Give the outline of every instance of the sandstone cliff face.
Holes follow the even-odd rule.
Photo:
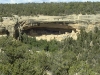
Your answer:
[[[95,15],[84,15],[78,14],[80,15],[74,15],[58,16],[42,16],[44,15],[40,16],[42,15],[34,16],[22,16],[18,17],[20,16],[8,17],[3,17],[3,22],[0,23],[0,27],[3,28],[1,27],[5,27],[6,31],[7,29],[10,34],[10,36],[13,36],[14,35],[16,30],[18,30],[18,32],[19,32],[26,29],[29,30],[27,29],[32,29],[32,27],[37,26],[41,23],[42,24],[46,23],[48,26],[46,27],[50,27],[51,26],[52,27],[56,25],[54,23],[54,25],[52,24],[50,25],[51,21],[52,22],[58,23],[59,21],[59,25],[58,27],[61,28],[63,24],[64,25],[72,26],[70,27],[77,29],[75,30],[79,30],[76,32],[72,31],[71,33],[65,32],[59,35],[58,34],[56,35],[52,34],[46,35],[37,36],[37,38],[36,36],[37,40],[43,39],[47,39],[48,41],[56,38],[56,39],[60,41],[64,38],[71,37],[76,40],[77,38],[77,34],[79,34],[79,31],[81,27],[84,27],[87,32],[92,31],[90,30],[94,30],[94,26],[95,28],[96,26],[100,28],[100,18],[99,20],[100,16],[99,14]],[[35,34],[34,35],[36,34],[34,32],[33,34],[31,30],[31,35]],[[14,25],[18,24],[18,26],[17,27]],[[4,32],[2,32],[2,34],[3,36]],[[57,27],[57,26],[55,27],[56,29]]]
[[[7,29],[10,34],[12,37],[12,35],[14,31],[14,26],[16,22],[17,21],[13,21],[11,17],[3,17],[3,22],[1,22],[0,26],[3,27],[5,27],[6,31]]]

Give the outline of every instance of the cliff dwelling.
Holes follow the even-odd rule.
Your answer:
[[[62,37],[66,37],[70,35],[66,34],[67,33],[71,34],[73,30],[74,33],[76,33],[76,29],[70,26],[68,26],[68,23],[58,22],[41,22],[43,23],[39,22],[30,23],[32,22],[30,22],[25,24],[25,21],[24,23],[20,23],[20,26],[22,27],[19,27],[19,29],[15,29],[15,33],[14,34],[15,38],[17,39],[19,36],[20,35],[19,32],[22,34],[24,34],[24,33],[31,37],[36,37],[37,40],[41,40],[41,39],[49,41],[54,39],[57,38],[55,39],[60,41],[64,38]],[[22,28],[20,31],[19,30],[21,28]],[[18,26],[14,27],[16,28]],[[22,24],[24,25],[21,25]]]
[[[76,30],[76,29],[71,27],[70,25],[69,27],[67,23],[59,22],[47,22],[45,23],[38,23],[32,26],[27,26],[23,27],[23,33],[25,33],[30,36],[37,36],[48,35],[52,35],[50,34],[56,35],[65,34],[65,32],[71,33],[73,29],[75,32]]]

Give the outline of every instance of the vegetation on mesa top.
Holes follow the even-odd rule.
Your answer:
[[[63,3],[56,3],[50,2],[52,3],[28,3],[22,4],[24,3],[16,4],[0,4],[0,15],[5,16],[12,16],[13,14],[16,15],[25,15],[25,16],[42,14],[45,15],[63,15],[67,14],[65,15],[74,14],[81,14],[79,13],[86,14],[96,14],[100,13],[100,2],[77,2]]]

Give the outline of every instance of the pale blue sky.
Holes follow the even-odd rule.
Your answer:
[[[80,2],[84,2],[88,1],[95,2],[99,1],[100,3],[100,0],[0,0],[0,3],[20,3],[33,2],[39,2],[37,3],[46,2],[74,2],[72,1],[76,2],[74,1]]]

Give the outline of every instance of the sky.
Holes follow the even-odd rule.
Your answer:
[[[38,3],[47,2],[87,2],[88,1],[95,2],[99,1],[100,3],[100,0],[0,0],[0,3],[21,3],[34,2]]]

